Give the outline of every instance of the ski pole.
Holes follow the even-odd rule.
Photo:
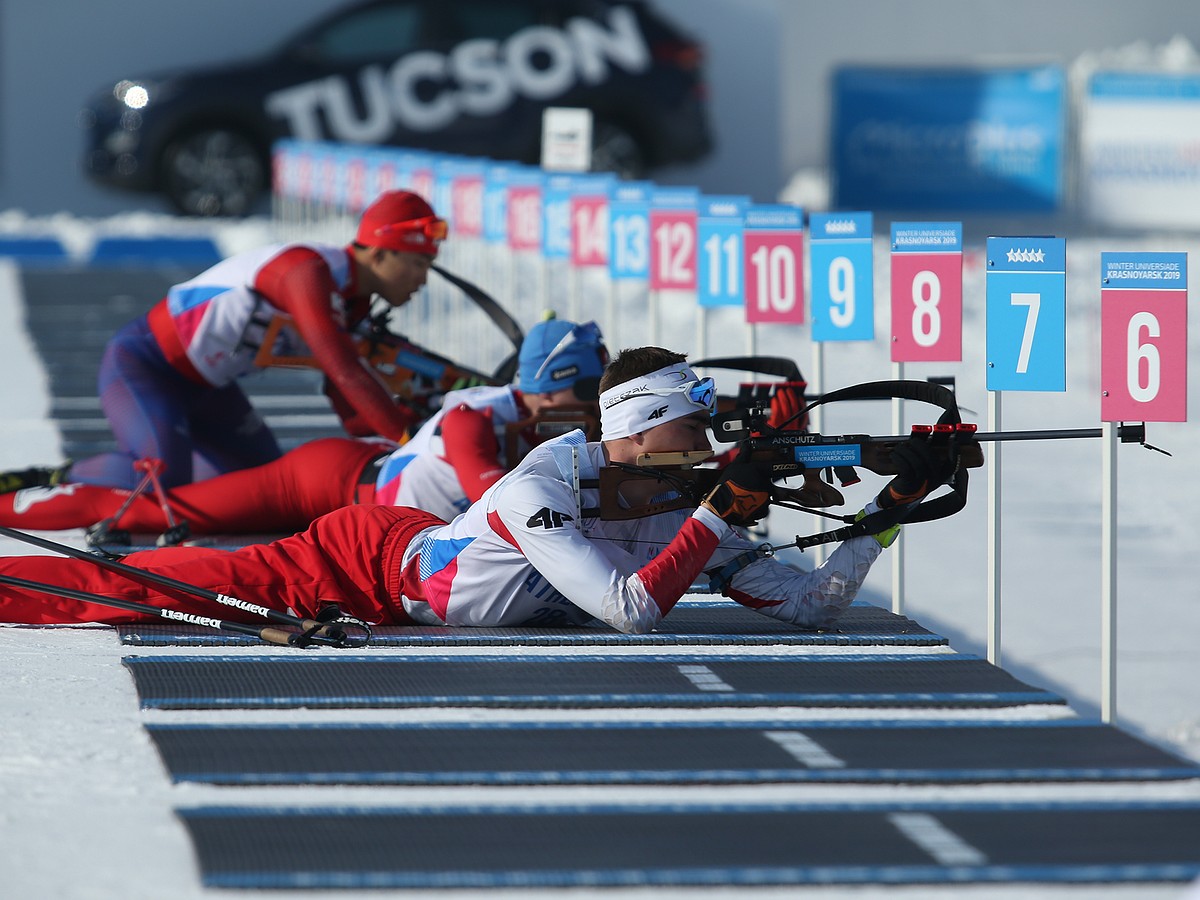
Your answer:
[[[287,646],[304,647],[314,644],[326,644],[340,647],[345,645],[343,641],[316,633],[298,632],[270,627],[258,627],[237,622],[174,610],[136,601],[116,599],[88,592],[0,574],[0,583],[16,587],[123,610],[157,616],[163,619],[194,624],[256,637],[268,643]]]
[[[298,628],[305,632],[330,631],[330,633],[341,630],[332,628],[336,621],[329,622],[311,619],[305,619],[236,598],[169,577],[124,564],[118,561],[94,555],[85,551],[4,526],[0,526],[0,536],[4,536],[76,559],[88,562],[138,582],[151,583],[189,594],[193,596],[258,615],[269,621]],[[359,647],[369,642],[370,630],[369,624],[345,615],[342,620],[347,624],[364,629],[366,635]],[[350,639],[342,632],[342,646],[351,646]]]

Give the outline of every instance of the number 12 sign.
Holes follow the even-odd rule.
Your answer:
[[[804,323],[803,248],[803,213],[799,207],[781,204],[750,205],[745,214],[743,243],[745,319],[748,323],[762,322],[800,324]]]
[[[1065,239],[1050,237],[988,237],[987,243],[986,308],[986,389],[992,391],[1066,391],[1065,288]]]
[[[662,290],[695,291],[697,287],[697,207],[699,192],[693,188],[658,188],[651,193],[649,218],[650,234],[650,290]]]
[[[1101,253],[1101,421],[1186,421],[1187,341],[1187,253],[1106,253]]]
[[[891,358],[893,362],[933,362],[962,361],[962,226],[960,222],[897,223],[891,226]]]

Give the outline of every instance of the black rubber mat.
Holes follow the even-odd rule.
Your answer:
[[[946,638],[931,632],[909,618],[869,604],[854,603],[831,630],[808,630],[763,616],[736,604],[705,601],[682,601],[653,634],[625,635],[604,626],[565,628],[465,628],[417,626],[375,628],[373,646],[523,646],[622,645],[668,646],[677,645],[838,645],[939,646],[948,644]],[[121,642],[133,646],[217,646],[254,644],[254,638],[188,625],[146,623],[120,627]]]
[[[195,808],[178,811],[192,836],[205,886],[228,888],[451,888],[848,883],[1121,882],[1188,881],[1200,873],[1200,805],[982,805],[793,806],[635,806],[615,805],[557,808],[472,807],[387,809],[303,809]]]
[[[543,707],[750,706],[1005,706],[1028,703],[1063,703],[1061,697],[1029,686],[982,659],[963,656],[768,656],[754,657],[677,655],[613,656],[455,655],[415,657],[328,655],[244,657],[125,657],[144,708],[414,707],[419,706]]]
[[[630,724],[626,723],[346,724],[324,725],[146,725],[174,781],[231,785],[254,784],[588,784],[810,782],[994,782],[1179,779],[1200,777],[1200,764],[1183,760],[1113,727],[1074,720],[1064,723],[900,723],[893,721],[805,724],[786,722]]]

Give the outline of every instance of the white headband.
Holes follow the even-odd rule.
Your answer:
[[[687,363],[676,363],[610,388],[600,395],[602,441],[627,437],[668,422],[703,411],[711,411],[715,401],[715,386],[711,378],[699,379]]]

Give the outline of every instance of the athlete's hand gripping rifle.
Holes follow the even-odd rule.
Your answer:
[[[897,398],[930,403],[941,410],[937,424],[914,427],[914,434],[928,441],[949,494],[905,504],[856,522],[853,516],[831,516],[812,507],[805,490],[774,484],[771,490],[771,505],[802,510],[839,519],[849,526],[812,544],[880,531],[901,521],[923,521],[954,514],[966,504],[967,469],[983,465],[983,456],[975,437],[975,426],[962,423],[953,392],[940,384],[911,381],[890,381],[862,384],[826,394],[806,408],[840,400]],[[892,458],[892,448],[909,439],[910,435],[879,439],[864,435],[821,435],[789,430],[787,421],[774,428],[767,423],[772,411],[767,403],[752,404],[713,416],[712,428],[719,441],[739,444],[739,457],[753,460],[769,470],[773,482],[816,469],[836,468],[846,485],[858,479],[852,468],[860,467],[881,475],[897,476],[901,471]],[[639,465],[608,467],[600,472],[601,515],[606,518],[629,518],[697,504],[720,480],[720,470],[693,467],[700,461],[695,454],[652,454],[639,460]],[[621,482],[630,478],[656,478],[678,494],[678,499],[662,500],[635,509],[623,508],[617,500]]]

